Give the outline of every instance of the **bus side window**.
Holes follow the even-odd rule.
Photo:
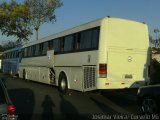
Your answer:
[[[34,46],[32,44],[31,49],[31,57],[33,57],[34,53],[33,54]]]
[[[25,48],[24,53],[24,57],[27,57],[27,48]]]
[[[91,40],[92,35],[92,31],[91,30],[88,30],[80,32],[80,48],[81,50],[90,49],[91,47],[91,42],[92,38]]]
[[[48,46],[48,42],[44,42],[46,43],[43,43],[43,46],[42,55],[46,55],[47,54]]]
[[[99,27],[92,30],[92,48],[98,48],[99,38],[99,29],[100,31]]]
[[[53,40],[50,40],[48,44],[50,44],[48,46],[48,50],[52,50],[53,48]]]
[[[45,43],[40,43],[40,46],[38,55],[42,55],[43,49],[43,44]]]
[[[60,52],[63,53],[64,51],[64,38],[61,38],[60,41]]]
[[[66,52],[74,50],[73,49],[73,45],[74,35],[69,35],[65,37],[64,38],[64,51]]]
[[[38,43],[36,46],[35,56],[38,56],[39,54],[40,45]]]
[[[16,58],[17,56],[17,51],[14,51],[14,56],[12,57]]]
[[[59,53],[60,51],[60,39],[59,38],[54,40],[53,41],[53,47],[55,54]]]
[[[31,47],[27,47],[27,57],[30,57],[31,53]]]
[[[35,56],[36,50],[36,45],[33,45],[32,57],[33,56]]]
[[[13,52],[9,52],[11,53],[11,57],[9,58],[13,58]]]
[[[20,57],[20,51],[17,50],[16,53],[16,58]]]
[[[75,50],[79,50],[80,48],[80,33],[76,33],[75,36]]]
[[[10,53],[9,51],[7,58],[9,59],[10,57]]]
[[[20,56],[24,58],[24,47],[21,51],[21,55],[23,56]]]

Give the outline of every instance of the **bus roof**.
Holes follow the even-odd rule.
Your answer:
[[[68,35],[78,32],[88,29],[100,26],[102,21],[108,19],[115,19],[124,20],[132,22],[137,22],[135,21],[134,21],[126,19],[118,18],[108,16],[106,17],[100,18],[86,23],[72,28],[64,30],[64,31],[56,33],[52,35],[45,37],[41,39],[29,42],[24,44],[24,47],[26,47],[36,44],[40,43],[54,39]],[[140,23],[142,22],[138,22],[136,23]],[[144,24],[143,22],[142,24]]]
[[[21,50],[22,46],[18,46],[20,47],[16,47],[5,51],[2,53],[7,53],[12,51]]]

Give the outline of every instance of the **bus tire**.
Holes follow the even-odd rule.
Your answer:
[[[59,89],[60,92],[64,94],[66,94],[68,90],[68,87],[67,78],[65,74],[66,73],[61,73],[59,77],[58,85]]]

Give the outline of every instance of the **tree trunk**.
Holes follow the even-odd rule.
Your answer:
[[[38,32],[39,28],[35,28],[36,32],[36,40],[40,39],[38,38],[38,34],[39,30]]]

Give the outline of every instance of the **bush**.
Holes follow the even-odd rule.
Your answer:
[[[150,77],[150,84],[159,84],[160,82],[160,63],[155,59],[154,58],[151,62],[151,65],[150,74],[151,72]]]

